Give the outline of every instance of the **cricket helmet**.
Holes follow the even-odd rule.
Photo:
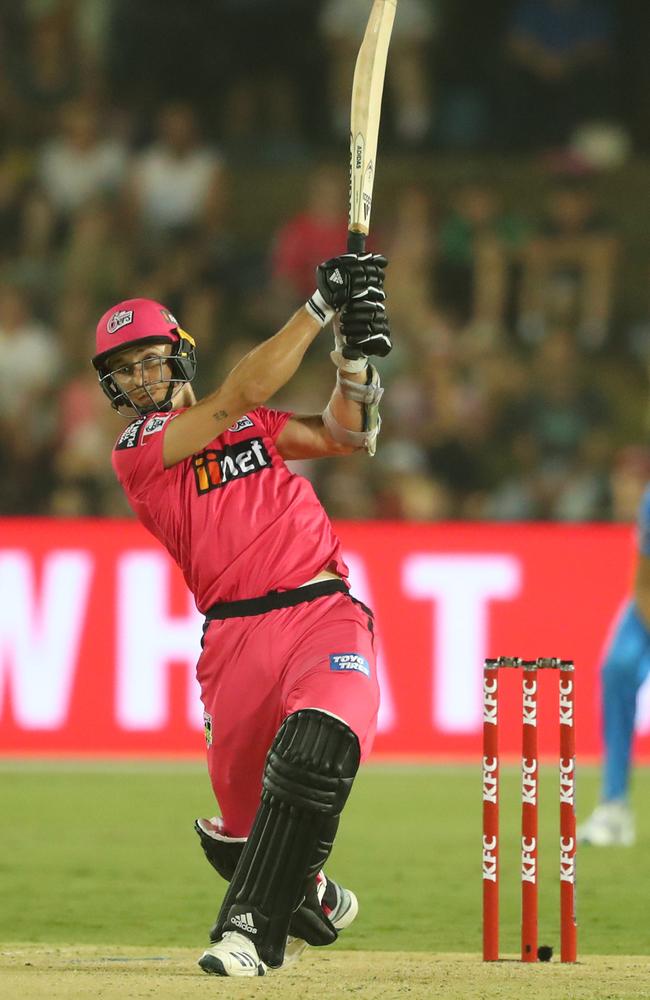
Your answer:
[[[180,327],[176,319],[165,306],[153,300],[142,298],[136,298],[122,301],[106,311],[99,321],[96,330],[96,352],[92,360],[101,387],[115,409],[128,405],[140,415],[153,411],[165,411],[171,409],[173,397],[184,384],[192,381],[196,373],[196,352],[194,339]],[[171,354],[162,360],[171,367],[171,377],[161,377],[160,381],[168,384],[166,396],[161,402],[156,402],[150,395],[151,405],[136,404],[114,378],[115,370],[111,366],[111,357],[119,351],[159,343],[171,343]]]

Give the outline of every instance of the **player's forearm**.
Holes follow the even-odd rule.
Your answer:
[[[363,427],[364,413],[364,407],[362,403],[351,399],[346,398],[342,395],[338,381],[338,379],[329,402],[330,411],[338,424],[347,429],[355,431],[361,431]],[[363,385],[366,383],[366,370],[358,373],[345,373],[346,380]]]
[[[298,368],[306,351],[322,329],[303,306],[279,332],[253,349],[232,369],[218,392],[228,397],[241,398],[244,405],[243,412],[263,404],[289,381]]]

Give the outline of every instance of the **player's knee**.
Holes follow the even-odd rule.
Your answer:
[[[360,749],[358,737],[344,721],[317,709],[301,709],[285,719],[276,736],[268,754],[263,781],[264,794],[309,811],[338,816],[345,804],[360,761]]]

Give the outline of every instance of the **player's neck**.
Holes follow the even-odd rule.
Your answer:
[[[186,383],[178,394],[176,394],[173,400],[172,409],[179,409],[188,407],[193,405],[197,402],[195,394],[191,384]]]

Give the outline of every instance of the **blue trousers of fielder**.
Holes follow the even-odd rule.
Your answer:
[[[624,607],[605,656],[602,671],[602,704],[605,753],[602,795],[603,801],[626,798],[629,790],[631,755],[638,692],[643,682],[650,673],[650,632],[642,622],[633,601]]]

